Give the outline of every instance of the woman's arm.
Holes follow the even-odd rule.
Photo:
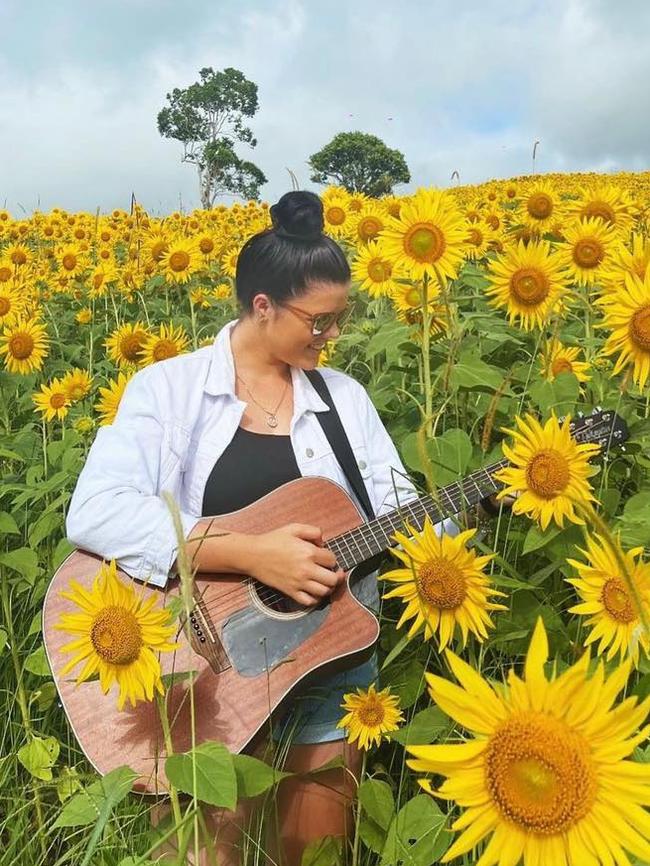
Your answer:
[[[69,506],[66,519],[66,535],[75,546],[117,561],[118,566],[131,576],[161,587],[165,585],[177,551],[173,521],[166,503],[159,494],[159,485],[175,457],[166,446],[164,426],[160,414],[161,399],[157,395],[155,385],[155,366],[137,372],[126,386],[114,422],[99,429],[78,479]],[[181,511],[181,521],[186,538],[197,522],[197,517]]]

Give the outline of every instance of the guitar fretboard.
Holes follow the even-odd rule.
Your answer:
[[[483,498],[503,488],[503,484],[493,479],[493,474],[509,464],[506,459],[476,471],[462,480],[438,489],[436,499],[429,494],[411,499],[392,511],[374,519],[329,540],[327,546],[335,553],[339,567],[348,570],[397,544],[391,536],[396,530],[403,532],[405,519],[420,532],[424,528],[426,515],[434,525],[447,517],[474,506]]]

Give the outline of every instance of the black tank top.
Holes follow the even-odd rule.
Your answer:
[[[289,435],[261,434],[238,427],[233,438],[215,464],[207,480],[203,497],[202,516],[212,516],[231,512],[245,507],[288,481],[302,477],[295,456]]]

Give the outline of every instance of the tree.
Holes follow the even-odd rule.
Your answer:
[[[241,159],[235,152],[235,142],[239,141],[255,147],[257,143],[250,128],[244,126],[244,118],[253,116],[258,108],[257,85],[248,79],[238,70],[230,67],[215,73],[211,66],[200,70],[200,80],[184,89],[176,88],[166,96],[169,105],[159,112],[157,118],[158,130],[163,137],[179,140],[183,145],[182,161],[197,165],[202,207],[210,209],[219,195],[225,193],[239,195],[247,199],[259,199],[259,188],[268,179],[254,163]]]
[[[370,196],[378,196],[391,193],[394,185],[410,182],[410,175],[404,156],[400,151],[390,148],[376,136],[360,132],[343,132],[336,135],[331,142],[309,158],[308,162],[314,173],[310,178],[314,182],[324,184],[333,182],[343,186],[350,192],[362,192]]]

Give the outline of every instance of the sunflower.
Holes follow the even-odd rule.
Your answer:
[[[11,317],[19,316],[24,308],[23,300],[16,287],[0,283],[0,322],[8,322]]]
[[[334,195],[330,196],[323,196],[323,211],[324,227],[323,231],[330,236],[338,239],[351,236],[356,220],[355,221],[356,214],[349,209],[349,200],[347,195]]]
[[[17,243],[19,244],[12,244],[5,248],[2,255],[6,256],[16,269],[28,264],[33,258],[33,253],[28,247],[23,244]]]
[[[100,297],[105,295],[110,284],[116,282],[119,276],[118,271],[114,264],[108,260],[100,263],[93,269],[88,278],[89,286],[88,296],[92,298]]]
[[[149,365],[175,356],[185,352],[190,339],[181,325],[176,329],[172,324],[168,325],[164,324],[160,325],[158,334],[154,333],[148,335],[143,344],[141,352],[141,358],[143,366]]]
[[[72,426],[80,435],[85,436],[89,435],[95,429],[95,421],[89,416],[81,416],[74,421]]]
[[[639,233],[633,232],[631,240],[631,249],[621,243],[614,249],[611,260],[611,275],[614,282],[624,285],[626,273],[636,274],[642,281],[645,277],[647,272],[650,268],[650,239]]]
[[[62,647],[63,652],[74,652],[74,656],[61,670],[64,675],[82,661],[86,661],[76,680],[77,685],[97,673],[102,691],[105,695],[116,681],[119,690],[118,709],[122,709],[127,699],[133,707],[138,700],[153,700],[154,689],[163,694],[160,664],[155,653],[175,650],[180,645],[169,641],[176,630],[168,608],[155,609],[157,595],[153,594],[145,600],[137,595],[133,585],[124,583],[117,577],[115,559],[108,564],[103,562],[90,591],[74,580],[70,580],[70,589],[59,594],[79,607],[82,611],[62,614],[54,628],[77,635],[76,639]]]
[[[141,359],[140,356],[149,333],[145,325],[140,320],[133,323],[126,323],[110,334],[104,344],[108,351],[109,357],[121,367],[137,365]]]
[[[386,228],[387,220],[386,212],[384,208],[373,202],[365,205],[352,217],[352,235],[355,241],[360,244],[366,244],[372,241],[376,241],[381,231]]]
[[[84,307],[75,314],[75,321],[80,324],[89,324],[92,320],[92,310],[88,307]]]
[[[379,236],[386,254],[399,267],[403,267],[413,279],[422,279],[425,274],[436,278],[444,285],[447,279],[454,279],[463,260],[465,249],[464,245],[467,229],[467,225],[452,196],[445,192],[431,189],[419,189],[409,202],[403,203],[399,219],[388,217],[388,226]]]
[[[49,341],[45,327],[35,318],[12,318],[6,324],[0,337],[0,354],[5,355],[5,367],[12,373],[28,374],[41,369],[45,358],[48,353],[48,345]]]
[[[547,181],[533,185],[521,200],[518,215],[520,222],[538,236],[544,233],[559,217],[561,213],[562,205],[559,195]]]
[[[169,247],[169,237],[160,229],[154,229],[145,233],[142,240],[142,248],[146,262],[151,262],[156,266],[160,264],[164,256],[168,251]]]
[[[67,245],[57,249],[56,258],[60,273],[68,277],[78,277],[83,273],[87,266],[87,258],[79,248],[78,245]]]
[[[515,866],[523,860],[529,866],[630,866],[623,848],[644,861],[650,860],[650,819],[645,807],[650,800],[650,764],[625,760],[648,735],[649,727],[642,727],[650,708],[650,698],[638,705],[638,697],[632,695],[613,708],[617,696],[625,686],[631,669],[626,661],[606,678],[602,661],[592,676],[588,677],[589,652],[560,675],[547,679],[544,668],[548,655],[548,642],[541,617],[537,622],[527,655],[523,679],[511,671],[507,682],[494,687],[451,651],[445,651],[448,663],[460,686],[433,674],[425,673],[431,698],[448,715],[475,736],[458,744],[407,746],[408,765],[417,772],[434,773],[447,777],[436,792],[427,778],[418,780],[423,789],[466,809],[451,827],[462,832],[443,856],[443,863],[466,854],[491,835],[480,856],[469,858],[478,866]]]
[[[611,262],[612,254],[618,243],[618,235],[616,229],[604,223],[601,219],[593,218],[584,220],[577,220],[567,224],[564,230],[565,243],[562,244],[557,253],[560,261],[574,282],[584,286],[592,286],[599,280],[611,278]]]
[[[567,578],[568,582],[575,586],[581,599],[581,603],[569,608],[569,612],[588,616],[584,624],[591,630],[585,641],[585,647],[599,640],[598,656],[606,650],[608,662],[618,653],[623,657],[629,655],[634,665],[638,667],[640,645],[646,656],[650,649],[650,639],[639,614],[638,602],[640,601],[646,623],[650,617],[650,565],[635,557],[642,556],[644,548],[640,546],[625,552],[622,548],[619,537],[614,537],[615,553],[609,541],[594,532],[594,537],[587,535],[587,550],[577,548],[586,559],[587,563],[566,559],[579,572],[580,578]],[[619,564],[619,558],[625,562],[629,580],[635,588],[637,597],[628,590],[628,579]]]
[[[476,221],[467,226],[466,241],[466,249],[465,254],[467,259],[474,261],[484,258],[492,244],[498,237],[489,225],[481,221]]]
[[[347,713],[337,724],[336,728],[348,728],[347,742],[351,744],[356,741],[359,749],[368,749],[374,744],[379,746],[383,735],[389,732],[397,730],[400,724],[404,719],[399,707],[399,696],[391,694],[389,687],[377,692],[375,686],[371,684],[367,690],[357,687],[357,693],[349,693],[344,695],[344,700],[341,706]]]
[[[232,298],[232,287],[227,283],[220,283],[212,289],[212,294],[215,299],[220,300],[227,300]]]
[[[621,188],[607,182],[597,184],[592,189],[580,188],[578,200],[567,201],[565,206],[568,213],[582,220],[589,219],[599,219],[607,225],[617,228],[625,236],[630,230],[633,220],[631,209],[631,201],[626,193]]]
[[[384,254],[381,244],[370,240],[368,244],[357,248],[355,258],[351,266],[352,278],[360,283],[360,288],[368,292],[372,298],[388,294],[395,285],[392,279],[393,273],[393,264],[390,258]]]
[[[0,285],[13,281],[15,272],[15,268],[9,259],[5,257],[0,257]]]
[[[488,611],[503,610],[504,606],[490,601],[489,596],[505,596],[493,587],[482,569],[496,554],[479,556],[466,545],[476,532],[475,528],[466,530],[453,537],[447,534],[437,535],[427,514],[422,532],[408,529],[411,538],[398,531],[393,536],[402,546],[403,550],[391,548],[390,552],[407,566],[383,573],[379,578],[399,584],[396,588],[385,594],[383,598],[400,597],[406,606],[396,627],[400,628],[408,619],[413,619],[407,634],[409,640],[424,627],[424,640],[430,640],[438,632],[439,649],[443,649],[449,644],[457,627],[461,630],[463,648],[470,632],[480,641],[487,637],[487,627],[494,627]]]
[[[202,286],[200,286],[189,292],[190,300],[193,306],[198,306],[202,308],[210,308],[211,304],[209,290]]]
[[[557,254],[551,253],[549,242],[544,240],[525,244],[521,239],[517,245],[508,247],[505,253],[490,262],[488,276],[490,288],[486,289],[486,295],[491,298],[488,305],[499,308],[506,308],[508,318],[511,324],[520,318],[522,328],[527,331],[536,327],[542,328],[552,312],[561,312],[564,308],[563,297],[567,290],[565,277],[562,272],[562,266]]]
[[[590,364],[577,360],[582,350],[577,347],[563,346],[555,336],[547,342],[545,350],[541,360],[541,374],[549,381],[554,381],[560,373],[569,372],[574,373],[579,382],[587,382],[590,377],[587,373]]]
[[[112,424],[118,411],[119,404],[127,384],[132,374],[127,375],[123,372],[119,372],[116,380],[109,381],[108,387],[99,387],[100,399],[95,405],[95,408],[101,417],[100,424],[101,426]]]
[[[497,500],[509,494],[519,494],[511,508],[514,514],[524,513],[539,521],[541,528],[545,531],[552,518],[560,527],[564,527],[564,517],[575,523],[584,524],[584,520],[575,513],[575,503],[596,502],[587,479],[599,470],[588,463],[589,458],[600,451],[600,446],[594,443],[577,443],[572,439],[569,428],[570,416],[566,416],[561,427],[553,412],[543,427],[535,417],[527,414],[525,420],[516,415],[515,420],[520,430],[501,428],[503,432],[511,434],[516,441],[512,449],[506,442],[502,443],[503,453],[512,465],[494,473],[494,478],[508,486],[497,493]]]
[[[650,374],[650,268],[642,281],[636,274],[626,273],[624,287],[619,287],[596,299],[596,303],[603,307],[604,315],[603,321],[596,324],[596,328],[606,328],[612,330],[602,351],[606,356],[619,353],[613,371],[614,376],[629,364],[633,363],[633,379],[640,389],[644,388]]]
[[[70,403],[73,404],[78,402],[87,396],[90,392],[92,384],[92,376],[85,370],[77,368],[73,368],[64,375],[61,382]]]
[[[203,267],[203,258],[194,240],[181,236],[177,236],[169,241],[168,247],[161,256],[158,263],[160,270],[164,273],[167,283],[185,283],[197,272]]]
[[[37,411],[41,412],[46,421],[50,421],[56,418],[60,420],[64,418],[68,413],[68,409],[70,402],[66,388],[63,383],[59,378],[54,378],[50,384],[41,385],[41,392],[36,392],[31,396],[36,407]]]
[[[221,270],[224,275],[234,278],[236,273],[237,262],[241,248],[239,244],[230,246],[221,256],[220,259]]]
[[[206,262],[210,261],[217,255],[218,249],[218,242],[214,234],[208,231],[204,231],[196,236],[195,240],[199,250]]]
[[[389,292],[388,295],[395,310],[397,319],[402,322],[419,328],[419,332],[423,332],[422,299],[422,289],[418,284],[396,284]],[[440,292],[434,284],[430,283],[428,287],[427,298],[427,303],[430,320],[430,334],[445,333],[449,326],[449,315],[447,307],[440,300]]]

